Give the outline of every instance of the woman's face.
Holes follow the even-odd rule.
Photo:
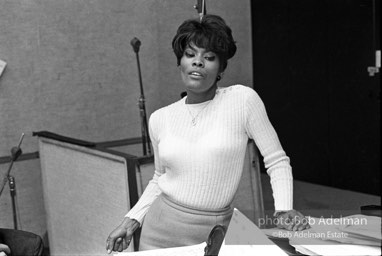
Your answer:
[[[219,72],[220,66],[220,62],[217,54],[211,51],[207,51],[203,48],[199,48],[191,43],[189,47],[186,48],[180,62],[180,66],[182,79],[187,91],[189,95],[193,93],[194,94],[200,94],[207,93],[215,84],[217,76]]]

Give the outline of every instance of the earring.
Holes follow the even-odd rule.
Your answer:
[[[217,81],[219,81],[223,78],[224,72],[220,73],[217,77]]]

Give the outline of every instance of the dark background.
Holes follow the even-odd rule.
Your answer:
[[[295,179],[344,189],[380,195],[380,73],[370,77],[367,70],[368,66],[375,66],[375,50],[380,48],[380,39],[379,35],[380,23],[380,0],[253,0],[252,5],[254,76],[254,87],[264,101],[271,121],[275,127],[285,150],[290,157]]]

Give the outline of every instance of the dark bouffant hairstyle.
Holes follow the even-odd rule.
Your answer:
[[[236,47],[235,42],[232,36],[232,31],[221,17],[216,15],[204,15],[201,21],[198,19],[192,19],[184,21],[180,26],[172,42],[172,47],[177,58],[177,64],[180,65],[180,61],[186,48],[192,43],[199,47],[215,53],[219,57],[220,63],[220,71],[224,71],[227,66],[227,60],[233,57],[236,52]]]

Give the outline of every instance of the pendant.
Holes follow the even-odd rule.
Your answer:
[[[196,121],[194,117],[192,120],[192,126],[195,126],[196,125]]]

